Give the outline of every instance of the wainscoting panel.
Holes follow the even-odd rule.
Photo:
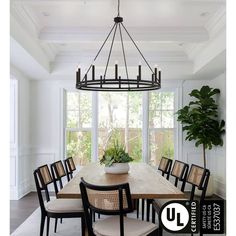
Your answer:
[[[43,149],[35,148],[33,149],[32,150],[32,157],[31,172],[31,177],[32,175],[31,182],[31,190],[34,191],[36,190],[34,181],[33,176],[33,171],[38,167],[47,164],[50,168],[50,164],[56,161],[57,154],[55,151]],[[54,192],[53,186],[50,186],[49,190],[53,190]]]

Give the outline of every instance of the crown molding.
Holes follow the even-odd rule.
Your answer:
[[[182,51],[146,51],[145,53],[145,57],[149,59],[147,60],[154,65],[159,63],[160,62],[181,62],[188,61],[188,58],[186,54]],[[91,62],[95,54],[95,52],[90,50],[90,51],[65,52],[57,54],[55,61],[56,63],[60,62],[65,63],[81,63],[79,62],[87,63]],[[129,63],[130,66],[135,65],[142,59],[138,57],[137,56],[137,52],[134,53],[127,48],[125,49],[128,53],[127,59]],[[112,54],[111,61],[116,60],[122,63],[123,63],[123,56],[121,52],[119,51],[113,51]],[[100,57],[98,64],[103,64],[107,61],[107,57],[108,51],[105,51],[103,56]]]
[[[201,51],[205,49],[207,45],[214,41],[215,38],[221,33],[225,34],[226,24],[226,14],[225,7],[226,6],[222,7],[209,19],[205,25],[205,27],[209,34],[209,41],[197,44],[198,43],[195,43],[189,44],[185,46],[185,51],[187,54],[189,58],[193,60]]]
[[[206,22],[205,27],[209,33],[210,38],[212,38],[216,36],[219,33],[226,28],[226,11],[225,6],[223,6]]]
[[[40,31],[40,27],[36,20],[34,19],[33,18],[22,4],[11,4],[10,11],[12,15],[18,21],[22,27],[22,28],[27,29],[27,31],[32,37],[37,38]]]
[[[136,41],[151,41],[186,42],[203,42],[208,40],[209,36],[207,30],[203,27],[129,27],[130,34],[134,37]],[[58,27],[47,27],[42,29],[39,35],[39,39],[46,42],[55,43],[65,43],[95,41],[103,41],[106,35],[109,30],[109,27],[72,27],[68,28]]]

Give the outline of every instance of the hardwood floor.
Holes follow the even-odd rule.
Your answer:
[[[31,192],[19,200],[11,200],[10,203],[10,233],[11,233],[29,217],[39,206],[38,198],[36,192]]]

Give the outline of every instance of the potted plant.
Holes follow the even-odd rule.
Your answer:
[[[205,169],[207,165],[206,162],[206,150],[218,145],[223,146],[223,141],[222,136],[225,132],[224,125],[225,127],[225,121],[218,118],[218,106],[213,96],[220,93],[220,90],[211,88],[208,86],[203,86],[200,90],[194,89],[189,95],[195,99],[192,101],[188,105],[177,111],[178,118],[176,119],[183,124],[183,131],[186,131],[186,135],[185,140],[194,141],[197,148],[200,145],[202,145],[203,157],[203,165]]]
[[[115,174],[121,174],[128,173],[129,169],[129,162],[133,161],[133,158],[129,156],[129,154],[125,151],[125,147],[116,140],[113,146],[105,150],[102,159],[100,160],[100,164],[105,164],[105,168],[104,169],[106,173]]]

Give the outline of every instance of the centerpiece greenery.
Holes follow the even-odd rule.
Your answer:
[[[195,140],[195,146],[197,147],[202,144],[203,150],[203,156],[204,166],[206,169],[206,149],[212,149],[213,146],[223,145],[223,141],[222,136],[225,132],[224,125],[225,127],[225,121],[223,120],[220,121],[218,118],[218,106],[213,96],[220,93],[220,90],[211,88],[208,86],[203,86],[200,90],[194,89],[189,95],[195,99],[189,103],[189,105],[184,107],[178,111],[177,110],[178,119],[183,125],[183,131],[188,131],[185,139],[190,141]]]
[[[105,164],[106,167],[109,167],[113,165],[111,164],[118,163],[127,163],[133,161],[133,158],[129,156],[129,154],[125,151],[125,147],[122,143],[121,145],[116,139],[113,146],[109,148],[104,151],[104,154],[101,160],[100,159],[100,164]]]

